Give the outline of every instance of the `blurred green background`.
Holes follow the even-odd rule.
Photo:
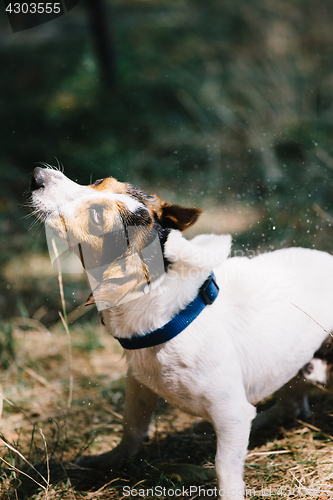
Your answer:
[[[333,4],[331,0],[115,0],[105,0],[108,27],[114,53],[113,81],[105,81],[96,53],[86,3],[82,0],[70,13],[42,26],[13,34],[2,4],[0,8],[0,127],[1,133],[0,164],[1,173],[0,192],[0,307],[3,320],[18,316],[30,317],[50,323],[56,320],[60,302],[56,276],[47,257],[44,232],[41,226],[32,227],[27,206],[30,177],[36,161],[43,161],[55,165],[59,159],[70,178],[86,184],[109,175],[158,193],[165,199],[204,208],[207,213],[199,230],[232,231],[236,249],[266,250],[283,246],[300,245],[333,251],[331,222],[333,185]],[[76,277],[66,276],[64,289],[69,310],[85,299],[90,290]]]

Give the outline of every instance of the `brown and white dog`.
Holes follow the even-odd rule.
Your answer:
[[[158,394],[185,411],[211,421],[217,435],[217,448],[215,465],[220,497],[226,499],[244,498],[243,470],[251,424],[255,414],[254,404],[277,390],[293,378],[304,365],[309,362],[328,334],[322,329],[333,331],[333,257],[324,252],[299,248],[284,249],[264,254],[251,259],[244,257],[229,258],[232,238],[226,235],[199,235],[188,242],[181,233],[197,220],[201,210],[184,208],[164,203],[157,196],[149,196],[131,185],[118,182],[112,178],[103,179],[89,186],[77,185],[56,169],[35,168],[31,185],[31,204],[37,217],[48,225],[80,258],[88,273],[93,275],[97,285],[87,303],[100,303],[106,327],[116,338],[125,339],[141,337],[166,325],[195,301],[202,286],[213,269],[220,291],[215,301],[206,307],[181,333],[165,343],[147,348],[126,351],[129,366],[123,441],[115,449],[97,457],[85,457],[81,463],[87,466],[100,469],[112,468],[117,461],[134,456],[147,432]],[[155,287],[150,287],[149,255],[145,260],[141,254],[157,236],[163,257],[163,274]],[[136,228],[132,240],[128,236],[128,227]],[[118,237],[123,228],[125,237],[119,245]],[[118,236],[112,239],[113,229]]]

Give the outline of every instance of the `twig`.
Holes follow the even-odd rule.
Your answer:
[[[3,392],[1,384],[0,385],[0,421],[1,419],[3,407]]]
[[[68,325],[65,319],[59,310],[59,315],[66,332],[67,336],[68,343],[69,357],[69,369],[70,373],[69,380],[69,392],[68,403],[67,403],[69,408],[71,407],[73,396],[73,384],[72,363],[72,354],[71,339],[69,330]]]
[[[121,420],[123,420],[123,416],[115,411],[108,405],[102,405],[102,408],[106,411],[110,413],[116,417]]]
[[[25,462],[42,478],[45,483],[49,486],[48,482],[40,472],[25,458],[24,455],[15,448],[8,442],[4,436],[3,435],[0,439],[8,449],[9,449],[15,453]],[[17,471],[24,474],[25,473],[21,471],[14,466],[13,467],[10,463],[9,465],[12,467]],[[40,484],[30,476],[26,474],[25,474],[33,480],[38,484]],[[1,460],[8,464],[2,457],[0,457]],[[45,490],[47,488],[41,485],[39,485]]]
[[[48,489],[50,482],[50,469],[49,458],[48,454],[47,443],[45,437],[41,428],[39,430],[43,440],[45,451],[46,460],[47,472],[47,489],[48,491]],[[47,494],[47,490],[46,492]]]
[[[276,451],[258,452],[252,452],[248,454],[246,458],[248,458],[254,456],[265,456],[281,454],[291,453],[291,450],[276,450]]]
[[[317,382],[312,384],[314,385],[314,386],[323,391],[329,394],[333,394],[333,391],[331,390],[330,390],[321,384]]]
[[[53,385],[54,384],[49,383],[45,378],[37,373],[32,369],[28,367],[23,367],[23,370],[33,378],[35,379],[39,382],[47,387],[49,387]]]
[[[9,443],[3,434],[0,435],[0,441],[10,450],[17,454],[24,462],[28,464],[31,469],[35,471],[42,480],[46,483],[46,487],[40,483],[31,476],[5,460],[4,458],[0,457],[0,460],[12,469],[19,473],[24,475],[30,479],[43,489],[47,495],[50,484],[50,473],[48,457],[46,442],[42,429],[38,429],[38,431],[42,437],[44,444],[46,448],[46,456],[48,476],[47,479],[27,460],[22,453]],[[31,419],[16,405],[9,400],[3,397],[3,393],[0,393],[0,399],[5,401],[12,406],[17,407],[32,424]],[[33,425],[34,429],[35,427],[34,423]]]
[[[7,461],[1,457],[0,456],[0,460],[8,466],[9,466],[10,469],[14,470],[20,474],[23,474],[34,482],[46,492],[47,492],[47,487],[44,486],[36,480],[34,478],[23,471],[22,471]],[[44,480],[45,482],[45,478],[37,471],[36,471]],[[30,465],[28,461],[27,463]]]
[[[94,306],[93,304],[89,306],[89,305],[84,307],[84,301],[82,304],[67,314],[67,324],[69,325],[78,319],[91,310]],[[54,323],[50,329],[51,332],[56,331],[59,327],[60,323],[63,323],[59,320],[55,324]]]
[[[333,441],[333,436],[323,431],[319,428],[309,423],[308,423],[296,418],[294,418],[295,421],[302,425],[303,425],[308,428],[312,430],[317,432],[321,432],[325,437],[327,437]]]
[[[298,483],[301,488],[304,488],[302,482],[299,480],[297,478],[293,472],[292,473],[292,469],[289,469],[288,472],[290,472],[290,473],[293,477],[296,482]],[[294,469],[299,467],[297,466],[298,467],[294,467]]]
[[[36,429],[38,432],[39,434],[39,430],[36,426],[36,425],[22,409],[22,408],[8,399],[3,396],[3,394],[0,394],[0,395],[5,402],[11,406],[19,410],[19,411],[29,422],[33,427],[33,431],[34,430]],[[44,419],[54,418],[50,416],[49,417],[45,416],[44,416]],[[4,435],[0,433],[0,437]],[[17,426],[12,427],[15,429],[16,427]],[[19,424],[20,426],[21,428],[21,424]],[[37,419],[40,420],[40,419],[41,418]]]
[[[69,368],[70,372],[69,379],[69,395],[67,404],[70,409],[73,397],[73,386],[72,363],[72,353],[70,333],[69,334],[68,323],[64,294],[62,276],[60,265],[58,258],[59,256],[55,241],[56,240],[52,239],[52,244],[56,259],[58,263],[58,278],[61,300],[62,304],[63,314],[59,311],[59,315],[66,332],[68,341],[69,359]]]
[[[290,303],[302,312],[318,325],[318,326],[330,336],[333,337],[333,334],[327,330],[321,325],[312,317],[306,312],[299,307],[293,303],[292,302]]]
[[[333,224],[333,218],[317,204],[315,202],[312,206],[313,210],[325,220],[326,220],[326,222]]]
[[[324,149],[320,148],[316,149],[316,150],[318,158],[328,167],[331,169],[333,169],[333,158],[329,156],[329,155]]]
[[[55,262],[57,262],[58,272],[58,279],[60,292],[62,307],[63,311],[63,315],[67,323],[67,317],[65,301],[63,287],[62,275],[61,271],[60,262],[58,258],[59,256],[58,250],[55,241],[53,237],[52,240],[52,245],[55,255]]]
[[[101,493],[108,487],[113,483],[119,480],[121,478],[115,478],[110,481],[94,492],[92,493],[87,493],[87,497],[90,498],[92,498],[94,500],[96,499],[96,495],[100,494]]]

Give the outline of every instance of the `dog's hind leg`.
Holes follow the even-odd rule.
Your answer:
[[[129,369],[127,374],[126,385],[126,401],[123,430],[123,437],[121,442],[117,447],[110,451],[96,456],[84,456],[79,458],[76,462],[79,466],[101,470],[110,469],[115,467],[124,460],[133,457],[137,452],[141,444],[147,435],[149,426],[156,404],[158,396],[147,387],[139,383],[134,377]]]
[[[290,420],[299,418],[303,420],[309,418],[311,414],[311,411],[308,399],[308,395],[311,391],[312,387],[310,383],[305,379],[301,372],[275,393],[275,404],[263,412],[258,413],[252,424],[251,435],[251,440],[255,440],[260,431],[266,428],[274,426],[274,425],[279,426]]]

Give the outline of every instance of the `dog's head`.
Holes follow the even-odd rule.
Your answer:
[[[31,205],[37,218],[43,222],[53,235],[67,244],[69,249],[78,256],[90,279],[93,292],[86,304],[99,303],[103,308],[114,306],[122,298],[129,295],[135,299],[135,294],[146,293],[148,287],[162,276],[169,263],[164,253],[164,245],[171,231],[176,230],[182,231],[194,224],[202,211],[195,208],[186,208],[161,201],[159,197],[148,195],[131,184],[119,182],[111,177],[99,180],[91,185],[83,186],[72,181],[59,171],[54,169],[37,167],[33,173],[31,184]]]

